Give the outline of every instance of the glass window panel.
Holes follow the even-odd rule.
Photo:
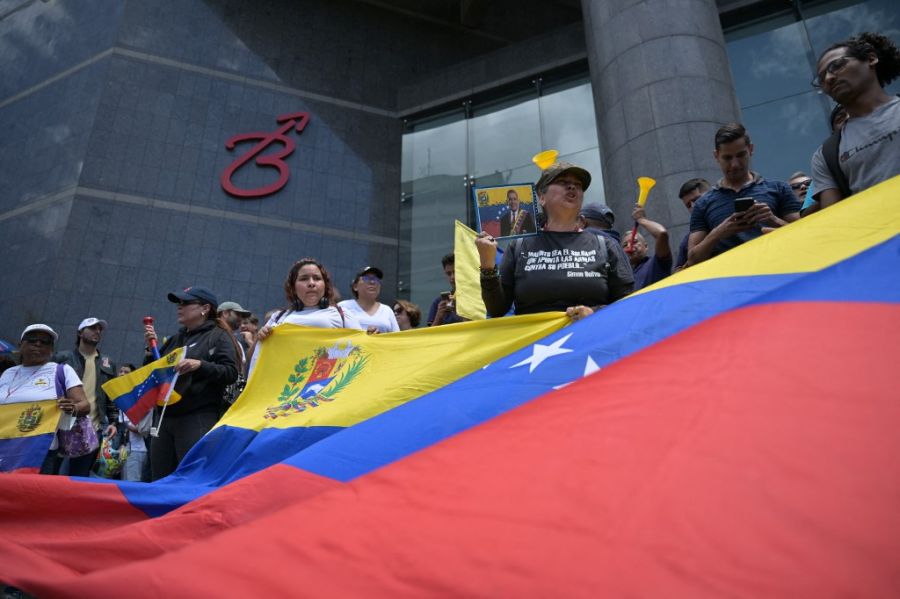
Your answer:
[[[457,121],[434,127],[414,131],[403,136],[402,151],[402,177],[407,193],[416,193],[429,192],[443,187],[443,177],[453,177],[457,183],[461,184],[466,173],[465,152],[466,134],[466,123],[459,116]]]
[[[754,147],[752,169],[768,179],[786,181],[793,172],[800,170],[809,173],[812,155],[829,134],[828,115],[817,93],[812,90],[804,94],[766,104],[761,107],[743,109],[743,121],[751,137]]]
[[[528,163],[533,155],[541,151],[541,142],[538,98],[523,101],[521,97],[511,101],[516,103],[491,107],[483,113],[476,108],[473,118],[468,120],[470,174],[477,176],[492,174],[499,174]]]
[[[453,222],[457,219],[466,221],[466,188],[464,184],[466,153],[466,122],[458,114],[455,121],[411,132],[403,136],[402,180],[405,197],[401,207],[401,244],[399,271],[402,296],[408,296],[426,312],[433,297],[448,286],[442,272],[440,258],[453,249]]]
[[[753,29],[754,33],[746,36],[746,31],[736,31],[726,35],[727,51],[739,102],[742,107],[752,106],[804,92],[810,89],[813,56],[801,23],[784,23],[783,19],[767,23],[771,29],[758,31],[759,26]]]
[[[556,149],[562,154],[578,152],[598,145],[593,96],[591,85],[587,82],[565,90],[546,93],[539,99],[544,149]]]

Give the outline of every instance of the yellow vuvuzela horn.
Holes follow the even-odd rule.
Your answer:
[[[559,154],[558,150],[546,150],[537,154],[532,157],[532,162],[538,166],[542,170],[546,169],[553,164],[554,164]]]
[[[637,203],[642,207],[646,204],[649,192],[656,184],[656,180],[649,177],[639,177],[637,181],[640,188],[639,198]]]

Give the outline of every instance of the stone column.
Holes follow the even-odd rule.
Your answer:
[[[689,216],[676,194],[683,182],[694,177],[703,177],[713,182],[722,176],[712,156],[715,130],[724,123],[739,120],[740,116],[715,0],[582,0],[587,48],[596,112],[606,200],[616,213],[618,229],[622,230],[631,225],[630,213],[638,193],[636,177],[649,176],[657,180],[648,204],[648,216],[670,227],[670,241],[674,252],[687,228]]]

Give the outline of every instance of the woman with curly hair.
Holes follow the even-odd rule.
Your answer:
[[[890,38],[874,33],[864,33],[831,46],[819,58],[813,86],[819,88],[845,109],[849,117],[842,129],[837,132],[816,151],[812,159],[813,185],[821,208],[825,208],[851,195],[873,186],[900,173],[900,98],[888,94],[884,88],[900,75],[900,52]]]
[[[318,261],[312,258],[304,258],[294,263],[284,283],[285,296],[288,304],[286,308],[274,313],[258,332],[257,344],[251,351],[255,349],[269,337],[277,326],[286,323],[321,328],[346,328],[359,329],[360,325],[352,316],[335,305],[335,292],[331,278],[326,268]],[[253,351],[250,366],[251,371],[256,363],[258,351]]]

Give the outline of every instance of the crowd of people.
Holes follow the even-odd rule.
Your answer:
[[[588,170],[564,161],[545,168],[535,185],[541,212],[535,224],[513,212],[505,232],[536,233],[511,240],[498,265],[498,240],[483,231],[474,241],[480,264],[481,294],[489,317],[562,310],[573,320],[580,320],[639,289],[822,209],[900,173],[900,98],[888,95],[883,88],[900,74],[900,53],[888,37],[867,33],[829,47],[819,59],[814,85],[838,103],[830,118],[833,134],[812,156],[811,177],[799,170],[786,182],[768,180],[750,168],[754,149],[749,132],[739,123],[725,124],[715,134],[713,156],[723,175],[715,185],[701,178],[689,178],[680,188],[679,197],[690,214],[690,229],[673,256],[667,228],[649,218],[643,206],[636,205],[630,215],[638,227],[622,236],[615,230],[616,216],[607,205],[583,202],[592,180]],[[46,324],[31,324],[20,335],[20,364],[6,359],[0,379],[0,403],[54,399],[67,418],[82,417],[100,440],[117,439],[128,455],[118,469],[110,468],[107,452],[97,448],[83,455],[62,457],[54,440],[41,468],[41,473],[89,476],[92,472],[137,481],[156,480],[171,474],[198,440],[212,428],[241,390],[269,336],[284,323],[323,328],[351,328],[382,335],[418,327],[423,316],[418,306],[400,298],[390,304],[381,303],[383,269],[370,265],[359,270],[350,286],[351,299],[342,300],[325,265],[311,257],[293,263],[283,284],[285,305],[259,319],[234,301],[220,302],[212,290],[198,285],[167,294],[175,306],[179,328],[161,342],[161,355],[185,345],[186,357],[176,365],[178,401],[168,406],[164,424],[150,437],[160,410],[133,424],[103,392],[102,384],[135,369],[131,364],[119,366],[99,348],[108,322],[88,316],[77,327],[74,348],[57,351],[58,334]],[[441,264],[450,289],[433,299],[424,325],[439,326],[464,321],[456,311],[455,254],[444,255]],[[152,324],[145,324],[146,364],[154,359],[151,349],[161,340]],[[508,198],[518,208],[518,197]]]

